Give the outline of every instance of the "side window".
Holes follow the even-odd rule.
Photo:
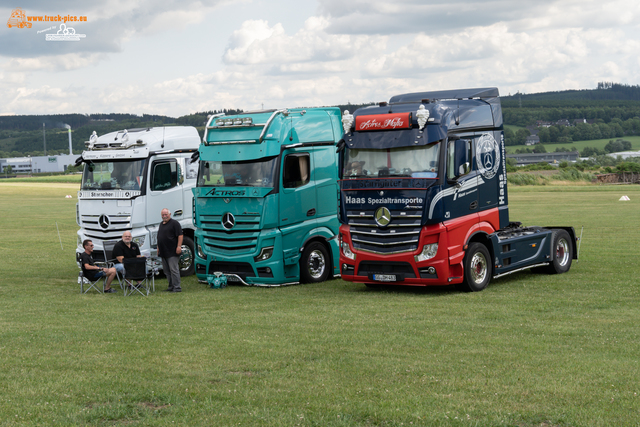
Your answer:
[[[308,153],[304,153],[300,154],[293,154],[285,156],[283,171],[283,188],[296,188],[304,185],[308,183],[310,179],[310,158]]]
[[[469,173],[471,168],[472,150],[471,140],[455,139],[457,140],[449,140],[447,148],[447,180],[453,180]]]
[[[155,162],[152,167],[151,184],[151,191],[164,191],[178,185],[180,177],[179,176],[179,169],[176,160],[172,159],[167,161]]]

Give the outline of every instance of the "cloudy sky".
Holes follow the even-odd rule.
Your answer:
[[[67,23],[81,38],[77,41],[52,41],[45,38],[62,30],[61,22],[34,22],[31,28],[0,26],[0,114],[110,113],[163,114],[173,116],[224,108],[250,109],[329,105],[389,100],[392,95],[406,92],[474,87],[497,86],[502,94],[595,88],[599,80],[640,85],[640,3],[636,0],[606,1],[580,0],[493,0],[267,0],[102,0],[99,5],[83,0],[14,0],[0,2],[0,18],[9,21],[15,8],[20,7],[27,16],[86,16],[86,22]]]

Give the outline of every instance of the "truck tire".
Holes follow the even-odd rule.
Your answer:
[[[328,278],[330,270],[330,261],[327,248],[321,242],[311,242],[304,249],[300,262],[300,271],[301,281],[304,283],[318,283],[324,281]]]
[[[567,231],[560,229],[556,229],[552,234],[552,239],[551,262],[546,268],[546,272],[549,274],[561,274],[566,272],[571,268],[573,249],[573,245],[569,234]]]
[[[486,247],[482,243],[474,242],[469,245],[464,258],[464,276],[463,281],[457,288],[465,292],[476,292],[484,290],[488,285],[492,276],[492,267],[490,255]]]
[[[182,250],[179,261],[180,275],[182,277],[193,275],[195,271],[195,249],[193,240],[188,236],[184,235],[183,239]]]

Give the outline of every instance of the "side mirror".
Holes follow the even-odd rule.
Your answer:
[[[459,166],[458,172],[457,176],[462,176],[468,174],[470,171],[470,166],[469,162],[465,162],[465,163]]]
[[[454,165],[453,170],[455,174],[456,179],[467,174],[471,171],[471,141],[464,139],[456,139],[453,145],[454,151],[453,155],[454,157]]]

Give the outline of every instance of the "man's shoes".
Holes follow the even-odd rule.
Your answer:
[[[181,288],[173,288],[175,289],[171,290],[171,292],[176,293],[181,292]]]
[[[117,292],[117,290],[113,288],[109,288],[109,289],[104,290],[104,293],[113,293]]]
[[[172,288],[168,288],[163,291],[167,292],[172,292],[175,290]]]

